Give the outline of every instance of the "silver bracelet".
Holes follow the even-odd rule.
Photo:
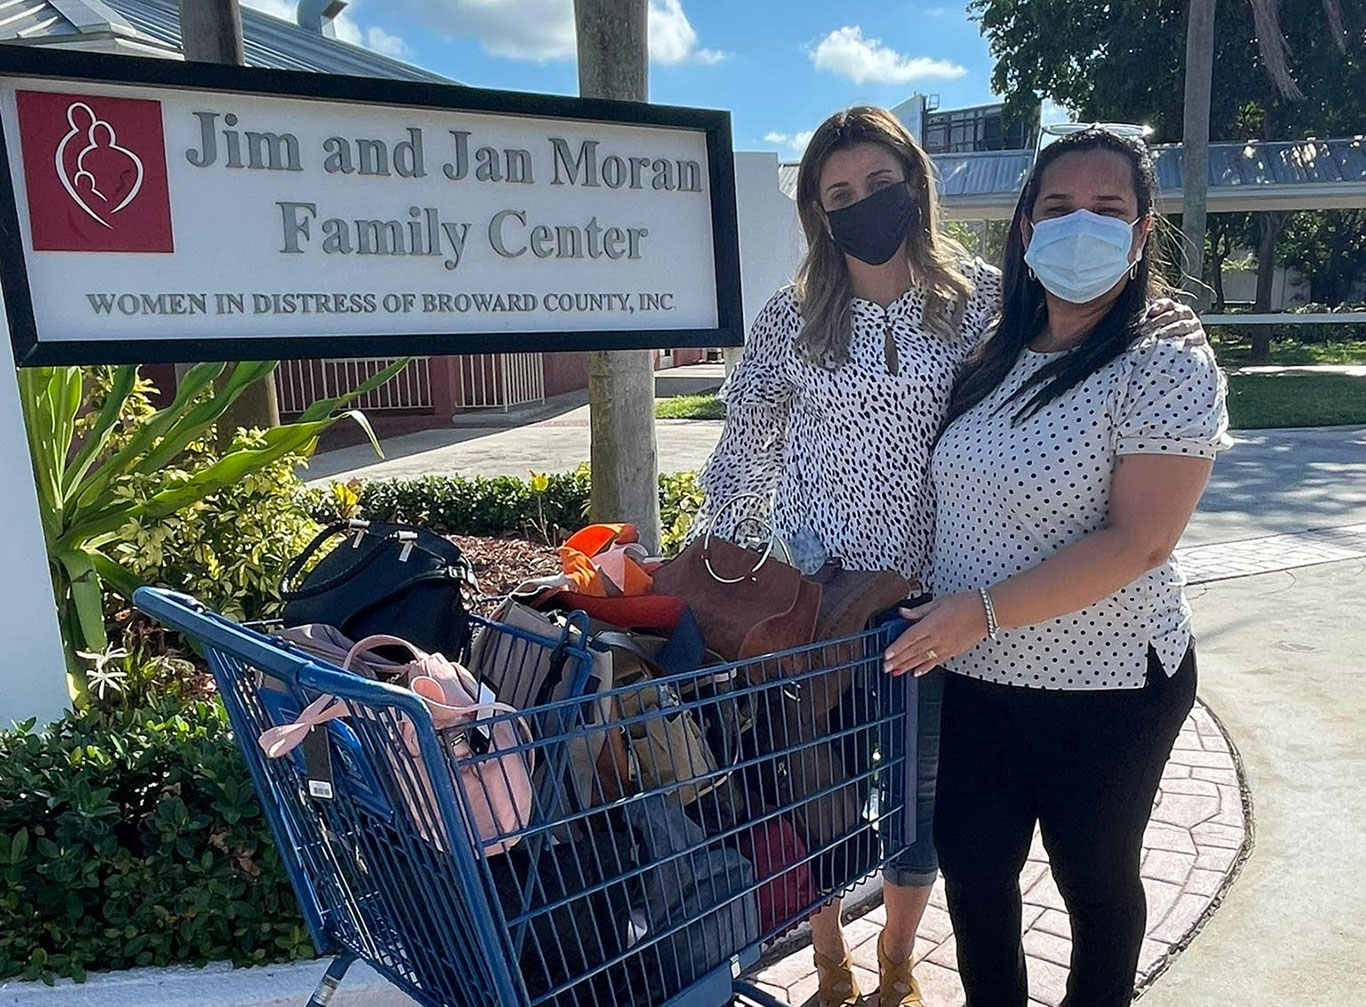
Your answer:
[[[988,638],[993,641],[997,640],[1000,629],[992,599],[987,588],[979,587],[979,594],[981,598],[986,616]]]

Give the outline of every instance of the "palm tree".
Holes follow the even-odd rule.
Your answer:
[[[1205,245],[1209,131],[1216,0],[1191,0],[1189,10],[1186,61],[1183,149],[1185,164],[1183,191],[1183,242],[1186,259],[1186,287],[1201,308],[1207,304],[1203,276],[1203,261]],[[1280,25],[1279,0],[1249,0],[1263,64],[1276,89],[1288,100],[1299,101],[1305,99],[1287,64],[1288,44]],[[1345,51],[1347,38],[1340,0],[1322,0],[1329,30],[1338,47]],[[1263,240],[1263,249],[1275,242]]]

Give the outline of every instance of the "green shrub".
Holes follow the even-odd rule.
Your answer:
[[[356,420],[379,448],[363,415],[342,410],[352,400],[389,380],[407,361],[398,361],[346,394],[314,403],[295,421],[238,441],[219,458],[201,452],[201,465],[186,464],[185,457],[214,434],[220,418],[243,391],[257,381],[270,380],[274,362],[202,363],[191,367],[178,382],[172,403],[156,411],[148,399],[149,388],[134,365],[89,369],[72,366],[21,368],[19,390],[38,495],[71,692],[78,705],[88,701],[82,653],[107,652],[105,584],[129,598],[140,581],[108,549],[132,523],[145,527],[184,512],[210,497],[233,489],[280,460],[310,455],[320,435],[346,415]],[[167,480],[167,473],[180,473],[179,480]]]
[[[257,619],[274,614],[279,604],[278,588],[287,563],[299,553],[319,530],[309,511],[297,467],[307,459],[300,455],[288,455],[242,477],[239,481],[176,513],[154,520],[131,520],[121,528],[111,550],[115,559],[140,581],[171,587],[196,597],[211,608],[234,619]],[[179,486],[213,463],[216,457],[207,442],[197,444],[172,466],[146,478],[127,491],[140,498]],[[261,448],[262,433],[239,433],[232,450]]]
[[[661,497],[662,552],[670,556],[682,548],[695,516],[701,506],[704,494],[696,473],[690,472],[661,475]]]
[[[313,949],[220,703],[200,701],[139,710],[93,707],[71,715],[42,734],[26,727],[0,732],[0,975],[51,981],[56,975],[83,979],[86,971],[228,960],[246,965],[312,956]]]
[[[542,515],[546,524],[573,530],[585,524],[589,495],[587,472],[586,468],[576,473],[546,475],[547,489],[540,495],[543,514],[538,511],[537,495],[528,481],[515,477],[477,478],[426,476],[408,480],[373,481],[362,484],[356,511],[371,521],[419,524],[439,534],[495,536],[533,534]],[[314,492],[311,497],[314,517],[323,522],[348,516],[339,505],[337,493]]]
[[[372,481],[355,486],[313,491],[309,496],[314,518],[322,522],[360,515],[372,521],[419,524],[441,535],[539,536],[542,529],[573,532],[588,523],[591,480],[586,464],[570,474],[534,475],[530,481],[515,477],[473,478],[454,476],[426,476],[415,479]],[[679,547],[703,498],[696,474],[687,472],[660,476],[661,519],[665,552]]]

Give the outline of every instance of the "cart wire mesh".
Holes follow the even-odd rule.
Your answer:
[[[426,1007],[718,1007],[731,1002],[765,946],[873,873],[915,837],[907,796],[914,788],[914,680],[885,676],[880,657],[897,624],[759,659],[624,683],[602,681],[601,664],[568,626],[557,640],[475,618],[471,669],[517,710],[437,732],[422,701],[411,691],[339,670],[286,643],[207,612],[186,596],[144,588],[134,598],[139,608],[188,637],[206,656],[317,950],[340,956],[327,981],[333,988],[350,962],[358,957]],[[321,694],[343,700],[347,716],[320,727],[330,788],[316,787],[307,744],[280,759],[267,758],[255,741],[266,729],[289,722]],[[523,683],[543,681],[548,671],[558,685],[555,698],[530,694]],[[530,782],[529,797],[513,802],[517,779]]]

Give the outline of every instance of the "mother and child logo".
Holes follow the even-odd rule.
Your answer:
[[[161,103],[147,100],[19,91],[16,97],[32,238],[34,251],[174,252]]]

